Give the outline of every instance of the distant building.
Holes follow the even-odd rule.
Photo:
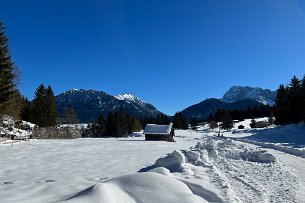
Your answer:
[[[145,140],[163,140],[171,142],[175,141],[173,137],[175,136],[174,131],[171,124],[169,125],[163,125],[151,124],[147,124],[144,130],[145,138]]]

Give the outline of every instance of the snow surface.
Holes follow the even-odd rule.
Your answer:
[[[175,131],[176,137],[174,143],[162,141],[144,141],[143,134],[136,133],[130,138],[114,138],[59,140],[41,140],[24,142],[17,145],[0,145],[0,167],[0,202],[124,202],[256,202],[303,202],[305,191],[305,159],[288,154],[277,150],[265,148],[245,142],[251,133],[253,137],[256,134],[245,128],[243,140],[240,135],[244,132],[238,132],[238,138],[217,138],[213,130],[205,128],[198,132],[187,130]],[[272,127],[265,136],[271,135],[275,132],[285,132],[279,127]],[[302,128],[298,126],[290,126],[287,132],[301,132]],[[224,132],[225,136],[235,137],[237,133],[233,131]]]

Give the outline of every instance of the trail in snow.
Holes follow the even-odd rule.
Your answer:
[[[289,171],[297,178],[299,186],[299,189],[296,194],[296,198],[297,202],[304,202],[305,198],[305,159],[303,158],[288,154],[277,150],[271,149],[266,149],[267,151],[275,156],[279,162],[281,162],[283,166],[281,166],[285,168]]]
[[[245,144],[238,143],[231,140],[220,140],[211,138],[207,138],[200,142],[194,148],[181,152],[185,156],[185,163],[181,162],[180,167],[173,161],[173,157],[179,157],[179,153],[175,152],[165,158],[157,160],[155,165],[169,168],[173,171],[179,171],[175,175],[181,179],[182,174],[190,174],[184,178],[189,180],[196,179],[202,174],[207,174],[210,180],[217,188],[222,197],[225,202],[296,202],[295,197],[299,187],[298,179],[280,163],[276,161],[275,157],[264,150],[260,150],[255,147]],[[204,185],[204,181],[197,181],[197,185]],[[178,160],[184,160],[181,156]],[[198,152],[199,156],[193,155]]]

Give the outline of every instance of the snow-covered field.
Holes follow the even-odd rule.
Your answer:
[[[305,159],[272,149],[259,147],[253,144],[225,138],[221,139],[214,136],[215,132],[203,128],[200,132],[188,131],[176,131],[175,143],[160,141],[144,141],[144,137],[85,139],[63,140],[39,140],[23,142],[17,145],[0,145],[0,202],[125,202],[249,202],[303,202],[305,198]],[[302,126],[291,126],[289,131],[303,135]],[[242,132],[238,132],[234,131],[223,133],[227,137],[241,137]],[[257,135],[246,128],[243,133],[248,139]],[[268,136],[276,132],[285,132],[279,128],[268,129]]]

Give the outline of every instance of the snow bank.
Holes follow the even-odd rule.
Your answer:
[[[252,131],[253,135],[249,137],[247,137],[247,139],[261,142],[280,143],[290,143],[291,145],[300,146],[304,146],[305,144],[305,126],[303,125],[294,124],[292,125],[280,126],[275,128],[262,130],[258,131]]]
[[[301,157],[305,157],[305,149],[304,151],[305,143],[305,125],[292,124],[294,125],[289,125],[266,129],[258,130],[244,131],[245,134],[250,134],[250,136],[241,137],[235,139],[240,141],[261,146],[267,148],[275,149],[286,153]]]
[[[184,156],[181,151],[177,151],[177,150],[175,151],[163,158],[159,158],[154,165],[156,167],[164,167],[168,169],[172,172],[182,171],[184,167],[186,161]]]
[[[118,177],[102,183],[96,184],[70,197],[65,201],[78,203],[76,202],[87,203],[95,202],[120,203],[118,202],[131,203],[141,202],[150,203],[161,202],[184,203],[193,203],[208,202],[203,199],[192,192],[187,185],[173,178],[158,174],[158,173],[147,172],[145,173],[141,173]]]
[[[288,147],[283,146],[274,144],[275,143],[269,143],[259,142],[251,140],[243,139],[237,139],[240,141],[248,143],[253,144],[267,148],[278,150],[289,154],[305,158],[305,150],[303,149],[299,149]]]
[[[272,154],[264,153],[261,151],[249,151],[251,152],[246,151],[244,152],[240,152],[239,154],[241,159],[248,161],[254,162],[265,163],[272,163],[276,161],[276,159]]]
[[[229,139],[222,140],[217,142],[212,138],[205,138],[202,142],[198,142],[195,147],[194,147],[189,150],[176,150],[165,157],[159,159],[155,162],[154,167],[164,167],[168,169],[172,172],[180,172],[187,169],[187,163],[190,163],[196,166],[212,166],[212,161],[219,159],[227,158],[236,159],[241,159],[246,161],[262,163],[272,163],[276,162],[276,158],[271,154],[268,153],[264,150],[253,149],[243,146],[236,149],[236,144],[233,140]]]
[[[277,162],[276,157],[266,151],[246,145],[238,143],[231,139],[222,139],[207,137],[188,150],[176,150],[164,157],[158,159],[153,166],[158,168],[151,170],[169,177],[173,177],[185,183],[193,193],[203,198],[208,201],[215,202],[261,202],[280,201],[294,194],[298,186],[295,182],[295,177],[288,171],[282,169]],[[268,183],[269,179],[273,179],[276,183],[273,185],[264,186]],[[216,183],[216,189],[210,186],[211,183]],[[274,196],[271,191],[279,195]],[[284,184],[286,189],[282,188]],[[289,187],[291,191],[287,190]]]

